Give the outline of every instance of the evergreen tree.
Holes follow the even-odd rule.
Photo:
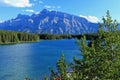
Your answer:
[[[63,53],[61,58],[57,63],[57,69],[60,75],[61,80],[68,80],[67,74],[67,70],[66,72],[68,66],[66,62],[65,61],[64,55]]]
[[[120,35],[118,35],[120,32],[117,30],[118,24],[116,20],[113,21],[110,15],[108,10],[107,13],[106,17],[103,17],[103,24],[99,24],[98,36],[95,40],[89,41],[92,42],[91,46],[88,46],[87,42],[86,44],[86,39],[87,38],[83,37],[80,44],[80,49],[82,53],[81,55],[84,58],[79,60],[75,58],[74,60],[75,62],[74,68],[75,70],[76,80],[119,80],[120,78]]]
[[[20,32],[22,33],[18,32],[20,33],[17,32],[9,31],[0,30],[0,44],[4,44],[13,43],[23,42],[28,41],[38,41],[39,40],[39,36],[36,34],[24,33]]]
[[[67,72],[68,64],[65,60],[64,55],[63,53],[60,59],[60,61],[59,59],[56,65],[58,66],[56,66],[58,71],[56,74],[53,70],[54,69],[50,69],[51,73],[51,80],[71,80],[70,77],[69,77]]]
[[[47,78],[45,75],[44,80],[48,80],[48,76]]]

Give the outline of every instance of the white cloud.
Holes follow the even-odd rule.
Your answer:
[[[40,12],[35,12],[35,14],[40,14]]]
[[[52,6],[46,5],[44,7],[49,9],[53,7]]]
[[[44,1],[39,1],[40,4],[44,3],[42,2]]]
[[[0,23],[4,22],[0,20]]]
[[[28,9],[24,11],[28,12],[33,13],[36,11],[30,9]]]
[[[99,19],[97,17],[93,16],[87,16],[81,15],[79,16],[87,19],[87,20],[93,23],[98,23],[99,21]]]
[[[44,2],[42,0],[36,1],[38,0],[32,0],[35,2],[42,4]]]
[[[19,7],[31,7],[32,5],[29,0],[0,0],[0,4],[1,3],[8,6]]]
[[[62,7],[58,6],[55,6],[45,5],[44,7],[48,9],[58,9]]]

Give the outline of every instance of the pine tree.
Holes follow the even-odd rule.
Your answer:
[[[44,80],[48,80],[48,77],[46,76],[45,75]]]
[[[79,59],[74,58],[75,63],[74,67],[75,73],[76,77],[75,75],[76,80],[119,80],[120,78],[120,36],[120,32],[117,30],[118,24],[116,20],[113,21],[110,15],[108,10],[107,13],[106,17],[103,17],[103,23],[101,24],[99,23],[98,37],[94,40],[90,40],[91,44],[91,46],[88,46],[85,36],[82,39],[80,43],[80,49],[82,53],[81,56],[82,54],[83,59],[77,60]]]
[[[63,53],[61,58],[57,63],[57,69],[60,75],[61,80],[68,80],[67,73],[67,71],[66,70],[68,66],[66,62],[65,61],[64,55]]]
[[[58,71],[56,74],[53,70],[54,69],[50,69],[51,73],[51,80],[71,80],[71,77],[69,77],[67,72],[68,64],[65,60],[64,55],[63,53],[60,59],[60,61],[59,59],[56,65],[58,66],[56,66]]]

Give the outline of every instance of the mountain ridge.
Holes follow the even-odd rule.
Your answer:
[[[32,14],[31,16],[27,15],[19,14],[18,15],[16,18],[12,19],[9,20],[2,23],[0,23],[0,29],[7,30],[9,30],[21,32],[35,33],[46,34],[83,34],[92,33],[96,33],[98,28],[97,29],[97,24],[95,23],[90,22],[86,19],[82,17],[77,16],[62,12],[56,11],[51,11],[44,9],[39,13],[37,14]]]

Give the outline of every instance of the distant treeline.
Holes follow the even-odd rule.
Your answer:
[[[0,30],[0,44],[8,44],[13,43],[26,42],[30,42],[37,41],[41,39],[46,40],[53,40],[66,39],[70,39],[74,38],[81,39],[81,37],[84,35],[80,34],[33,34],[20,32],[8,31]],[[83,34],[86,36],[87,40],[89,40],[97,38],[97,34]]]
[[[39,40],[39,36],[37,34],[33,34],[18,32],[8,31],[0,30],[0,44],[6,44],[13,43],[26,42],[31,41],[29,42],[34,41],[38,41]]]
[[[64,39],[70,39],[74,38],[81,39],[83,35],[81,34],[67,34],[69,35],[65,34],[39,34],[40,39],[47,40],[51,40]],[[86,36],[87,40],[97,39],[95,38],[97,38],[97,34],[83,34]]]

